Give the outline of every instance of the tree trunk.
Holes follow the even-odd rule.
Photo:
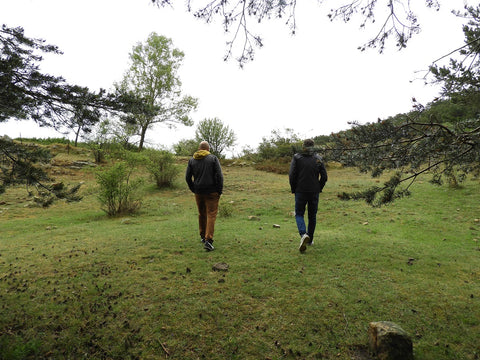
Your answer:
[[[139,145],[139,149],[140,151],[144,149],[143,148],[146,132],[148,127],[146,126],[142,126],[141,129]]]
[[[79,126],[76,132],[75,140],[74,145],[76,147],[77,147],[78,139],[81,129],[81,126]]]

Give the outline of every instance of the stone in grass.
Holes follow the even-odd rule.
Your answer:
[[[228,271],[229,267],[229,265],[225,263],[217,263],[213,265],[212,268],[213,271]]]
[[[413,360],[413,346],[411,338],[408,335],[400,326],[392,322],[382,321],[378,322],[370,322],[368,331],[369,339],[369,348],[371,353],[379,360]]]

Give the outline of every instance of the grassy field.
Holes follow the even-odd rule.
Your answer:
[[[336,197],[339,192],[359,189],[376,181],[348,169],[329,169],[329,180],[321,196],[315,244],[302,255],[298,250],[299,240],[293,216],[293,196],[289,191],[287,176],[257,171],[249,167],[224,165],[225,190],[221,200],[213,252],[204,252],[197,231],[197,215],[193,196],[183,181],[183,170],[174,189],[158,190],[153,185],[145,184],[143,206],[136,216],[108,218],[101,210],[96,195],[94,176],[92,170],[75,170],[54,166],[56,178],[72,184],[83,180],[83,200],[78,203],[59,202],[47,209],[32,207],[24,188],[9,189],[0,199],[0,359],[366,359],[367,331],[369,321],[395,321],[413,337],[415,359],[478,359],[480,354],[478,335],[480,331],[480,183],[472,179],[460,188],[435,187],[425,182],[415,184],[413,196],[381,208],[372,208],[360,202],[343,202]],[[228,263],[229,269],[225,272],[211,270],[215,263]],[[69,163],[58,155],[57,164]]]

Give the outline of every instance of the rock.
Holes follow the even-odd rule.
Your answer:
[[[261,219],[257,216],[248,216],[248,219],[252,221],[258,221]]]
[[[71,166],[74,167],[80,168],[88,166],[91,167],[97,167],[97,164],[93,163],[89,161],[79,160],[75,161],[73,161]]]
[[[213,271],[228,271],[229,267],[229,265],[225,263],[217,263],[213,265],[212,268]]]
[[[280,225],[276,224],[273,224],[273,228],[280,228]]]
[[[368,331],[369,339],[369,351],[380,360],[413,360],[413,346],[411,338],[408,335],[400,326],[392,322],[382,321],[378,322],[370,322]]]

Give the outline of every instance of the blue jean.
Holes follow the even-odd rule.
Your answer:
[[[307,233],[312,241],[316,226],[316,216],[318,208],[319,197],[319,193],[295,193],[295,217],[297,226],[300,236]],[[308,211],[308,231],[304,220],[305,212],[306,207]]]

